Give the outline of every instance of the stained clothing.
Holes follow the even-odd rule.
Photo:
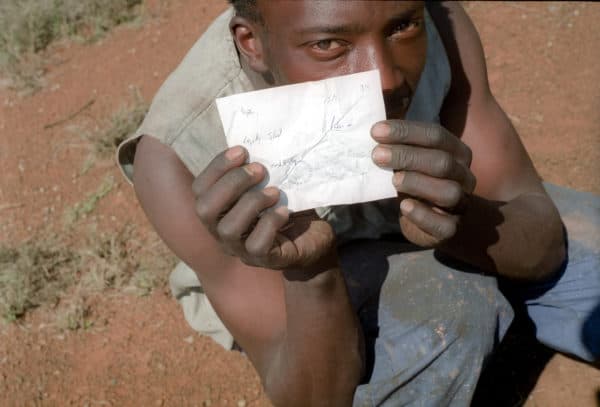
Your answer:
[[[317,212],[333,226],[340,244],[338,250],[350,297],[365,332],[369,373],[365,382],[356,389],[354,406],[397,405],[434,406],[440,405],[469,406],[482,366],[511,324],[513,313],[511,306],[498,287],[496,278],[441,261],[432,250],[424,250],[408,243],[401,236],[398,224],[398,203],[392,200],[331,208],[319,208]],[[152,136],[173,149],[193,175],[197,176],[216,155],[227,147],[214,99],[255,89],[242,69],[228,26],[233,11],[229,10],[218,17],[159,90],[143,123],[133,136],[121,145],[118,152],[118,161],[126,177],[131,180],[136,142],[143,135]],[[525,304],[542,342],[561,351],[589,360],[599,357],[600,257],[599,253],[600,198],[548,185],[551,195],[564,215],[569,237],[569,258],[557,280],[544,286],[514,287],[507,285],[505,291]],[[428,45],[426,63],[406,119],[427,122],[439,122],[439,113],[451,83],[449,63],[441,39],[430,17],[425,14]],[[172,292],[182,305],[186,319],[194,329],[209,335],[229,349],[234,341],[212,309],[193,270],[181,263],[170,277]]]

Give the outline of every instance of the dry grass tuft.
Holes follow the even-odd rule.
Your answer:
[[[82,201],[78,202],[72,207],[66,209],[63,217],[65,226],[71,227],[79,220],[86,217],[94,211],[98,203],[107,195],[112,191],[115,186],[115,182],[113,176],[106,176],[103,181],[98,187],[97,190],[90,194]]]
[[[133,134],[141,124],[146,115],[149,107],[141,95],[138,88],[133,88],[132,93],[133,101],[115,111],[103,126],[101,130],[92,132],[86,137],[94,143],[94,151],[99,158],[114,157],[117,146],[129,136]]]
[[[73,247],[55,238],[42,239],[29,242],[17,247],[0,246],[0,318],[10,322],[15,321],[25,316],[27,312],[38,307],[45,306],[56,308],[56,321],[59,328],[66,329],[87,329],[93,325],[92,313],[87,299],[93,296],[117,291],[142,296],[150,294],[155,288],[165,288],[168,274],[175,263],[175,259],[156,235],[144,241],[136,239],[133,226],[126,226],[117,233],[101,233],[94,231],[89,232],[86,239]]]
[[[117,147],[120,143],[133,134],[141,124],[145,117],[149,107],[148,103],[143,99],[138,89],[133,87],[132,94],[132,101],[121,106],[118,110],[114,111],[110,117],[101,120],[94,127],[90,121],[80,123],[71,127],[70,131],[79,134],[83,139],[89,151],[80,171],[80,175],[85,175],[89,171],[96,166],[97,162],[100,161],[102,165],[106,165],[108,160],[109,164],[114,166],[114,159]],[[66,223],[75,220],[86,213],[79,213],[81,208],[73,208],[67,215],[65,219]]]
[[[45,61],[41,54],[45,50],[54,42],[64,38],[70,38],[85,41],[93,41],[101,37],[112,28],[120,24],[133,21],[142,14],[143,0],[3,0],[0,5],[0,72],[9,77],[14,87],[34,90],[40,87]]]
[[[46,304],[56,305],[60,298],[61,293],[74,282],[76,267],[80,260],[79,255],[68,248],[55,245],[52,239],[39,242],[30,242],[18,247],[0,247],[0,316],[9,321],[13,321],[23,316],[27,310]]]

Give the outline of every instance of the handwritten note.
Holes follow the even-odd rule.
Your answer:
[[[372,161],[371,152],[376,144],[370,135],[370,128],[376,122],[385,119],[385,111],[378,69],[374,70],[312,82],[283,86],[229,96],[215,100],[229,146],[242,145],[249,151],[249,162],[259,162],[267,168],[269,176],[261,186],[274,185],[283,191],[281,203],[294,212],[317,207],[357,203],[389,198],[397,195],[391,181],[392,172],[378,168]]]

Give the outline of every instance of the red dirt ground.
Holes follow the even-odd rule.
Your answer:
[[[0,243],[18,243],[50,231],[73,233],[72,240],[82,238],[86,225],[95,224],[102,230],[116,231],[125,223],[133,225],[140,236],[153,236],[131,190],[110,160],[100,161],[86,174],[80,174],[89,152],[89,144],[71,129],[80,119],[45,130],[44,126],[69,116],[93,99],[95,103],[82,114],[89,120],[101,120],[131,100],[131,87],[138,87],[146,100],[150,100],[162,82],[214,17],[225,8],[225,1],[172,0],[169,8],[140,27],[119,28],[98,45],[64,44],[53,51],[44,89],[31,96],[21,96],[8,89],[0,89]],[[158,290],[146,298],[116,292],[90,299],[94,326],[88,330],[60,332],[52,323],[52,309],[38,309],[19,324],[0,325],[0,406],[124,405],[157,406],[213,405],[242,406],[269,406],[254,370],[242,354],[222,350],[209,339],[196,335],[187,327],[175,302],[165,291]],[[600,194],[600,30],[600,5],[588,3],[470,3],[466,6],[480,31],[486,51],[491,86],[518,129],[541,175],[548,181]],[[562,356],[553,357],[525,402],[527,406],[597,406],[600,389],[600,371]],[[63,227],[62,212],[96,190],[106,176],[113,175],[117,186],[100,202],[95,213],[70,232]]]

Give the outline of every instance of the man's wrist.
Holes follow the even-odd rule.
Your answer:
[[[284,279],[289,282],[310,282],[317,285],[328,281],[335,273],[339,268],[339,263],[336,251],[335,250],[332,251],[309,266],[297,267],[291,267],[283,270]]]

